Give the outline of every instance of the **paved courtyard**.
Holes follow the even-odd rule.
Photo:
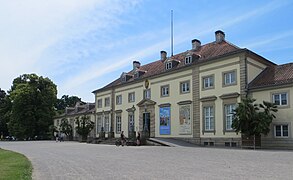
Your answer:
[[[31,161],[33,165],[33,179],[38,180],[63,180],[70,179],[74,180],[81,179],[87,180],[96,179],[186,179],[281,179],[293,179],[293,151],[251,150],[210,148],[190,147],[170,147],[152,146],[130,147],[119,147],[108,145],[87,144],[74,142],[67,142],[57,143],[53,141],[32,141],[28,142],[0,142],[0,148],[16,151],[26,155]]]

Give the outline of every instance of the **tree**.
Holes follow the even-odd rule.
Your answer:
[[[83,102],[82,103],[81,98],[80,98],[76,96],[63,95],[60,99],[57,99],[55,106],[56,109],[58,113],[63,113],[66,107],[73,107],[75,106],[77,102],[81,102],[81,104],[85,104],[85,102]]]
[[[3,89],[2,91],[0,87],[0,135],[3,135],[4,137],[9,135],[7,124],[8,123],[10,118],[11,104],[9,97]]]
[[[72,126],[68,121],[67,119],[63,118],[61,121],[60,127],[59,130],[65,134],[67,137],[68,135],[69,140],[72,140],[73,138],[73,130]]]
[[[75,122],[77,126],[76,128],[76,132],[80,135],[82,136],[82,141],[86,141],[87,139],[88,134],[89,134],[94,127],[94,122],[90,121],[90,120],[89,116],[83,115],[80,120],[79,117],[76,117],[76,121]]]
[[[9,131],[15,136],[20,139],[35,138],[33,137],[43,138],[47,138],[51,134],[49,131],[49,126],[53,124],[54,109],[54,105],[56,101],[57,89],[55,84],[48,78],[43,78],[41,75],[40,77],[35,74],[24,74],[14,80],[10,91],[9,92],[12,104],[10,120],[8,124]]]
[[[263,100],[263,104],[256,104],[254,99],[246,98],[248,99],[243,99],[239,104],[238,102],[238,107],[234,110],[232,127],[234,128],[237,133],[240,132],[245,136],[248,138],[253,137],[254,148],[255,146],[255,138],[261,136],[261,134],[267,135],[270,131],[270,123],[271,125],[273,119],[277,117],[271,112],[277,112],[277,106],[272,103],[264,101]]]

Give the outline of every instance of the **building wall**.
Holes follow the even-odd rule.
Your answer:
[[[200,119],[201,127],[200,125],[201,138],[237,138],[241,137],[234,132],[224,132],[224,100],[220,96],[231,93],[236,93],[240,94],[240,68],[239,57],[234,57],[217,62],[201,66],[200,69],[200,73],[199,77],[200,81],[199,86],[200,84],[200,99],[209,97],[213,96],[216,98],[210,98],[213,100],[206,100],[200,102]],[[214,115],[215,121],[215,130],[211,132],[204,132],[204,120],[203,107],[205,106],[213,106],[215,111]],[[223,72],[236,71],[236,84],[228,86],[223,85]],[[203,78],[208,76],[214,76],[214,87],[209,89],[203,89]],[[240,102],[240,96],[235,98],[231,98],[235,103]]]
[[[262,136],[262,146],[265,147],[280,147],[289,148],[293,149],[293,126],[292,128],[293,122],[293,90],[293,85],[289,85],[291,86],[283,87],[279,87],[267,89],[266,90],[256,91],[252,92],[252,97],[256,99],[256,103],[261,103],[265,101],[273,102],[273,94],[284,93],[288,93],[288,105],[282,106],[278,106],[278,111],[279,112],[275,113],[276,118],[273,121],[271,125],[271,129],[270,133],[266,136]],[[275,126],[278,125],[288,125],[288,137],[276,137],[275,132],[276,134]]]
[[[247,73],[248,83],[249,83],[260,73],[266,68],[266,65],[263,64],[249,57],[247,57]]]

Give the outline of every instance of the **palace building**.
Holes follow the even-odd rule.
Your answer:
[[[215,32],[215,41],[203,45],[198,39],[191,40],[191,49],[168,58],[166,51],[160,51],[160,58],[148,64],[143,65],[138,61],[133,61],[133,69],[128,72],[123,72],[120,77],[103,87],[94,91],[95,99],[95,120],[96,126],[95,133],[97,138],[102,131],[106,137],[120,137],[120,132],[124,131],[126,136],[132,136],[139,132],[148,137],[157,137],[176,138],[200,145],[217,146],[241,146],[241,135],[235,133],[232,127],[232,111],[240,101],[242,97],[251,96],[259,102],[268,101],[276,103],[280,109],[276,114],[277,118],[273,120],[270,135],[262,137],[262,147],[278,147],[293,148],[292,130],[293,114],[292,108],[293,96],[293,64],[278,65],[245,48],[240,48],[225,40],[225,33],[219,30]]]

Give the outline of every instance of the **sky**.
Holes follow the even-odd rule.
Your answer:
[[[62,95],[77,96],[86,102],[94,102],[94,95],[92,91],[101,88],[119,77],[124,72],[130,71],[134,60],[138,61],[143,65],[160,59],[160,51],[165,50],[170,55],[170,13],[173,9],[174,33],[174,54],[191,49],[191,39],[199,39],[203,45],[215,40],[214,32],[218,30],[224,31],[226,35],[226,40],[242,48],[246,48],[260,55],[277,64],[293,63],[293,0],[277,0],[273,1],[265,0],[239,0],[235,1],[227,0],[218,1],[214,0],[61,0],[0,0],[0,88],[6,91],[10,89],[13,79],[23,74],[35,73],[39,76],[48,77],[57,85],[59,99]]]

